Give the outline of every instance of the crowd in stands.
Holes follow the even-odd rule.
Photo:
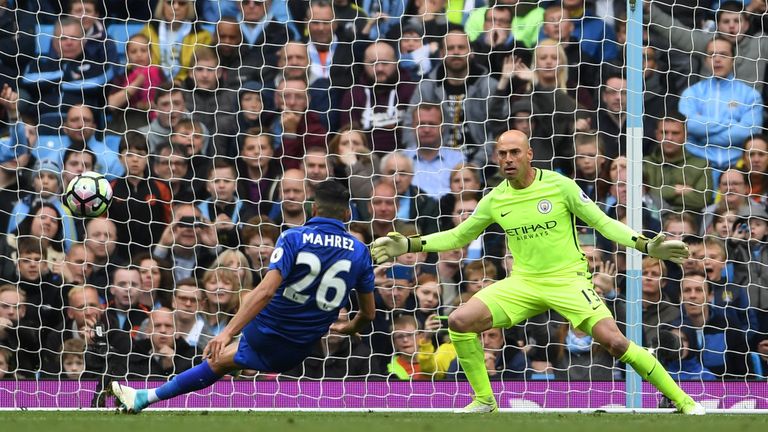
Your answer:
[[[501,132],[515,128],[530,137],[535,166],[569,175],[610,217],[627,220],[627,184],[627,22],[623,1],[601,0],[356,0],[0,0],[0,339],[0,379],[96,379],[105,375],[138,379],[170,377],[201,361],[202,348],[232,319],[244,294],[260,283],[280,232],[308,221],[316,183],[335,177],[351,187],[351,232],[367,244],[389,232],[428,234],[451,228],[469,217],[485,193],[504,179],[494,161],[494,141]],[[660,232],[688,243],[693,255],[682,266],[645,257],[642,263],[642,339],[678,380],[764,379],[768,371],[768,136],[764,132],[768,38],[764,37],[766,0],[703,2],[645,2],[643,94],[643,230],[648,236]],[[410,253],[376,269],[376,318],[368,331],[352,337],[329,333],[303,365],[283,375],[294,378],[438,380],[462,376],[443,318],[478,291],[503,278],[515,266],[500,229],[492,227],[464,249],[436,254]],[[495,329],[481,334],[489,374],[496,379],[619,380],[626,370],[589,337],[552,311],[505,330]],[[623,328],[627,317],[625,251],[576,220],[577,237],[600,299],[608,304]],[[115,196],[106,218],[74,218],[60,199],[71,179],[85,171],[98,171],[110,180]],[[244,371],[242,375],[273,380],[269,371]],[[355,313],[355,301],[338,319]]]

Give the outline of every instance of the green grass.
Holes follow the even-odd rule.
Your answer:
[[[607,431],[624,432],[633,431],[656,432],[714,431],[718,432],[761,431],[768,427],[768,415],[711,415],[696,417],[668,414],[525,414],[502,413],[493,415],[468,416],[434,413],[337,413],[279,412],[147,412],[140,415],[119,415],[109,412],[0,412],[0,430],[14,432],[231,432],[239,431],[257,432],[334,432],[347,431],[370,432],[443,432],[453,430],[468,432],[499,430],[507,432],[583,432]]]

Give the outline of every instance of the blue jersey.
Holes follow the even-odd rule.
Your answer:
[[[281,233],[270,261],[269,269],[280,271],[283,281],[272,300],[256,317],[253,322],[261,332],[275,334],[298,343],[311,343],[326,334],[330,326],[338,317],[339,309],[347,305],[351,288],[363,293],[371,293],[374,289],[374,276],[371,256],[366,246],[346,231],[342,222],[335,219],[315,217],[301,227],[293,228]]]

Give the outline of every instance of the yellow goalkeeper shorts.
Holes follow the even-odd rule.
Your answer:
[[[487,305],[493,316],[494,327],[508,328],[532,317],[552,309],[559,313],[576,327],[590,334],[593,326],[599,321],[605,318],[613,318],[611,312],[594,290],[591,280],[584,276],[548,277],[535,278],[513,275],[481,290],[473,296]]]

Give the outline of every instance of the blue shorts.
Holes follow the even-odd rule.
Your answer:
[[[313,351],[315,343],[297,343],[277,335],[265,333],[251,322],[243,329],[238,348],[234,358],[235,363],[244,368],[265,372],[284,372],[292,369],[302,363]]]

